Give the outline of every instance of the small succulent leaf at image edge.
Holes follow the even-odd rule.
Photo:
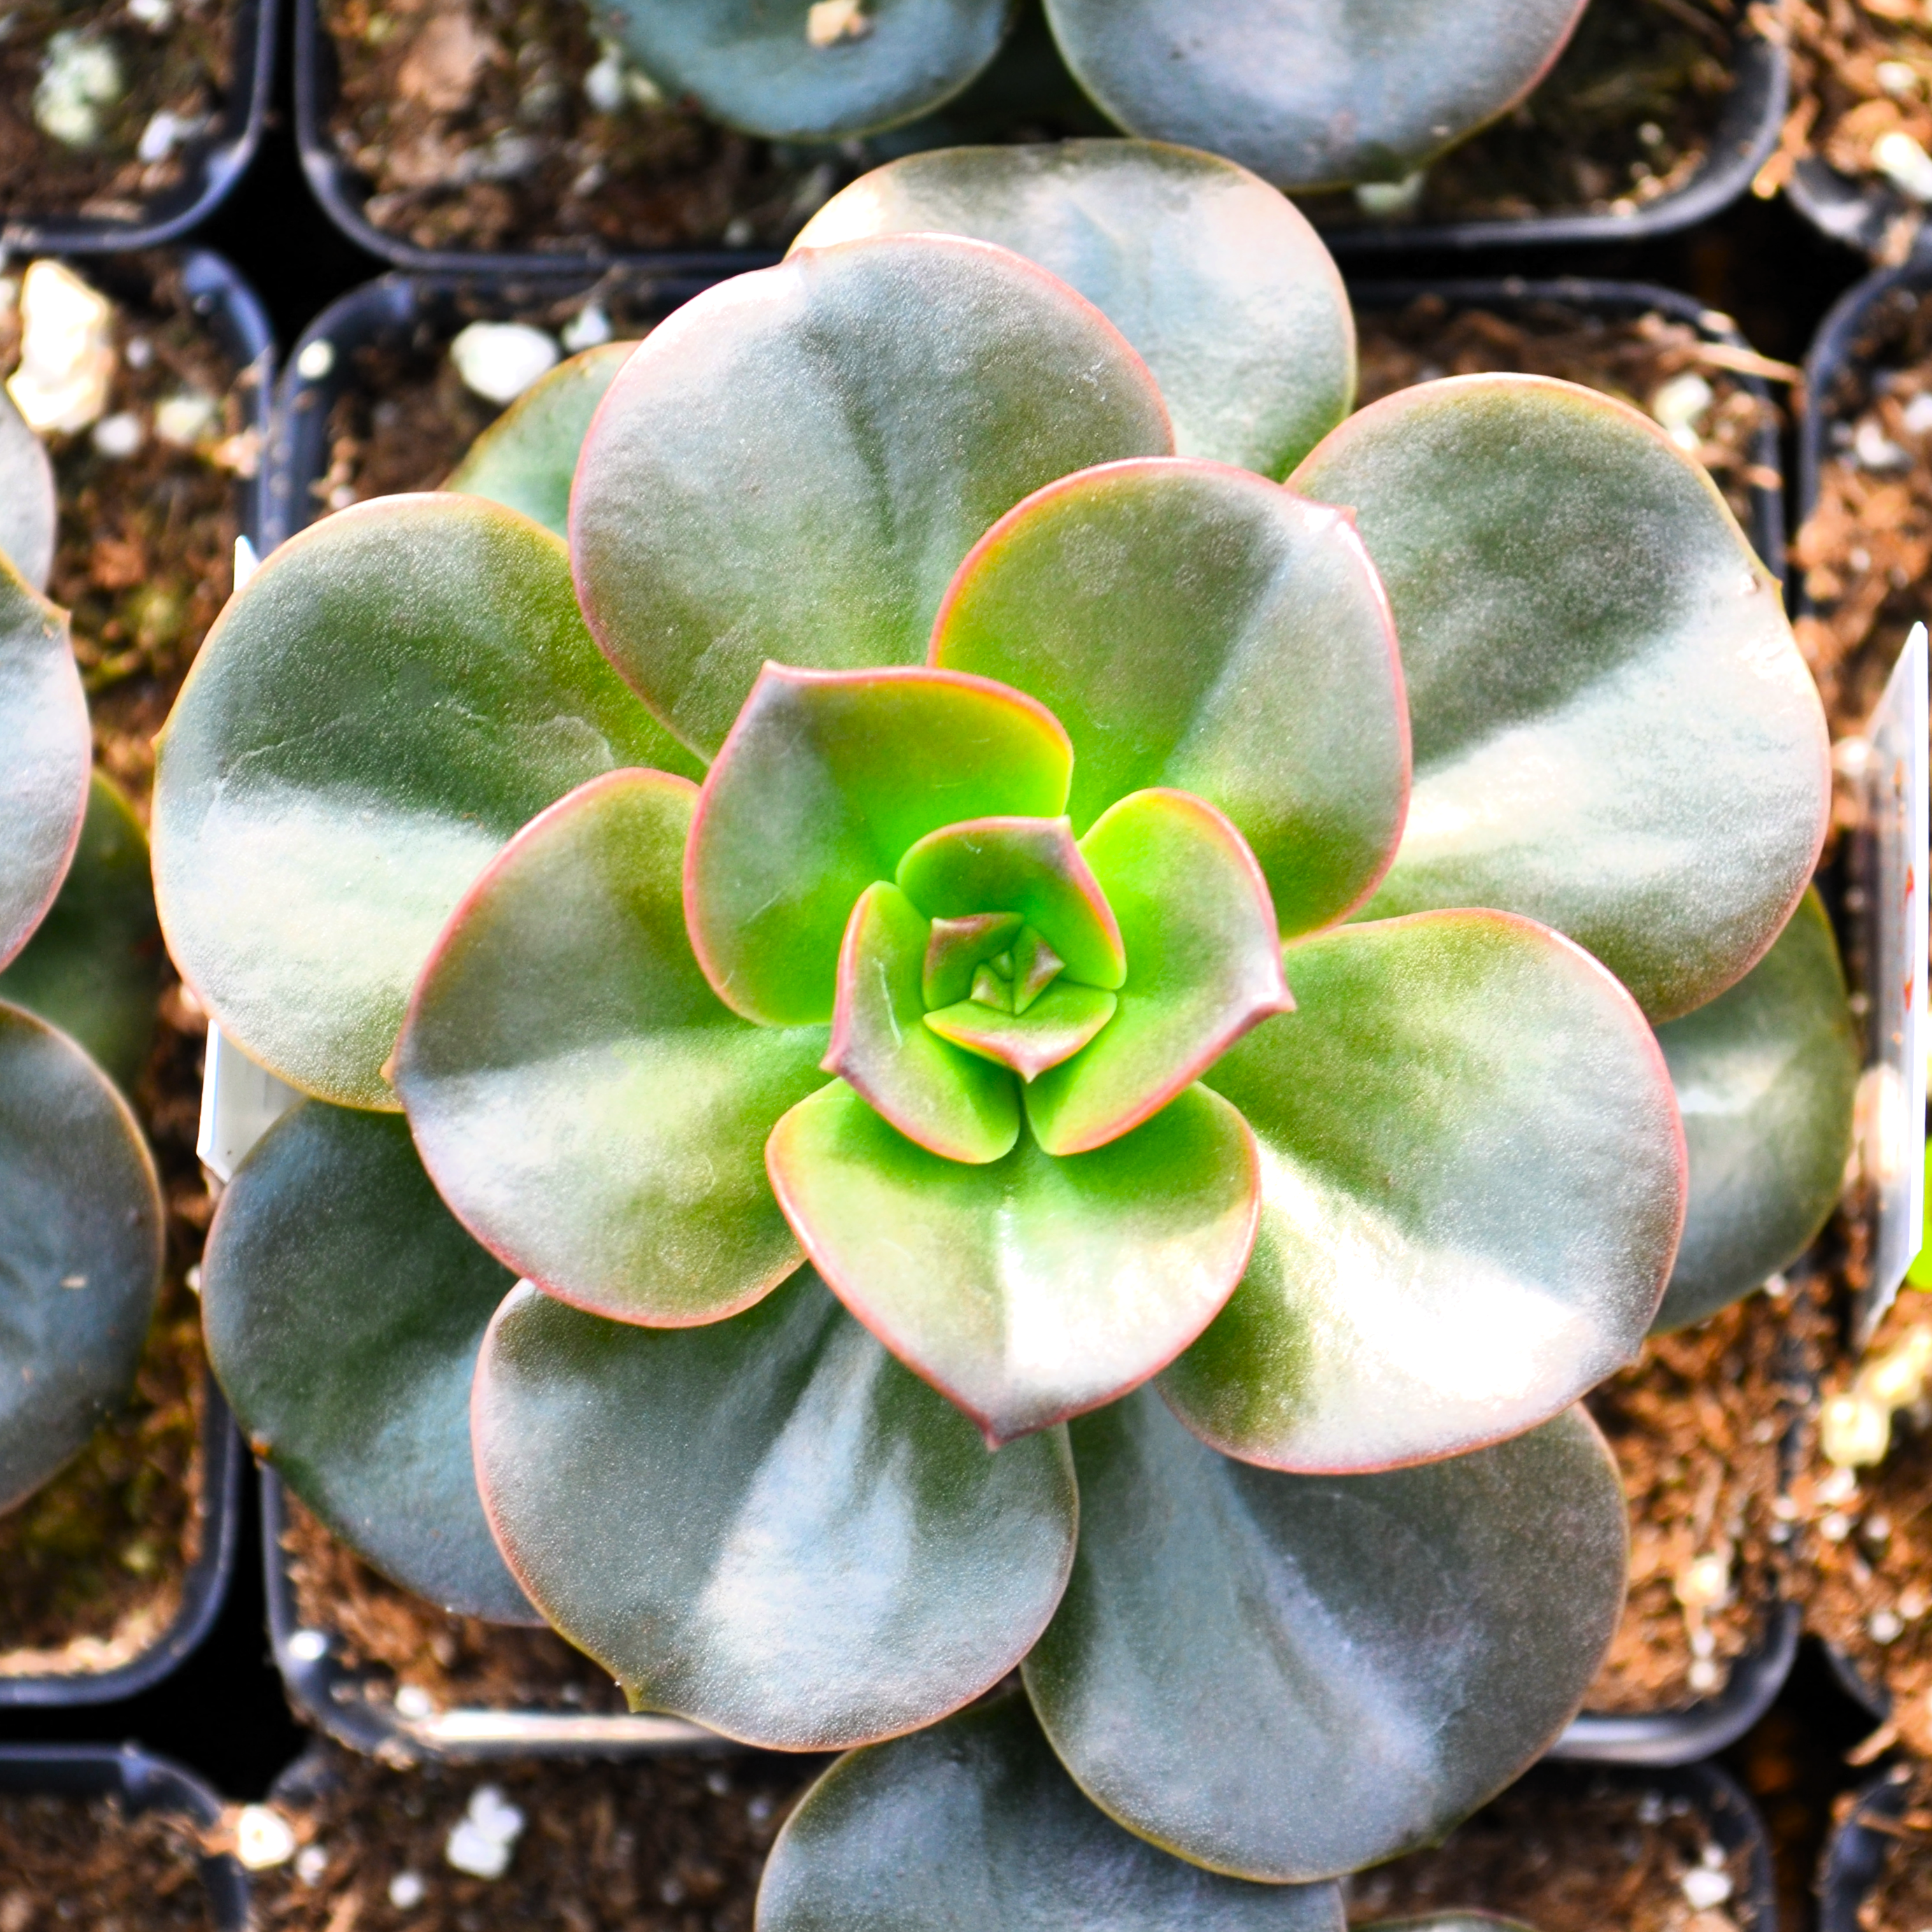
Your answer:
[[[85,1444],[132,1389],[160,1284],[164,1249],[164,1209],[157,1170],[130,1108],[105,1075],[66,1034],[20,1008],[0,1002],[0,1330],[7,1371],[0,1376],[0,1512],[20,1503]]]
[[[79,841],[88,800],[92,748],[87,707],[64,614],[39,596],[0,554],[0,724],[8,751],[0,770],[0,966],[10,961],[26,943],[54,901]]]
[[[1538,1757],[1575,1714],[1616,1629],[1628,1564],[1625,1511],[1617,1466],[1594,1426],[1579,1408],[1502,1444],[1414,1468],[1358,1476],[1307,1477],[1262,1469],[1219,1455],[1190,1437],[1150,1389],[1070,1424],[1081,1496],[1080,1550],[1060,1610],[1022,1668],[1026,1687],[1056,1754],[1091,1800],[1132,1832],[1214,1870],[1280,1883],[1332,1877],[1435,1842]]]
[[[965,89],[996,58],[1013,16],[1013,0],[857,0],[829,8],[808,0],[603,0],[599,16],[668,99],[696,102],[709,117],[745,133],[774,140],[824,143],[878,132],[929,113]]]
[[[953,148],[911,154],[870,170],[820,208],[791,244],[795,250],[886,233],[945,231],[1000,244],[1036,262],[1099,308],[1148,363],[1172,413],[1176,451],[1280,478],[1348,412],[1357,373],[1354,327],[1346,290],[1333,259],[1306,217],[1279,192],[1240,166],[1214,155],[1159,143],[1071,139],[1052,144]]]
[[[484,1329],[515,1278],[469,1238],[441,1202],[400,1118],[308,1100],[281,1118],[249,1153],[221,1196],[202,1263],[202,1316],[212,1363],[249,1442],[328,1528],[390,1580],[447,1610],[500,1622],[530,1624],[536,1615],[498,1556],[475,1485],[469,1424],[469,1389]]]
[[[823,1070],[838,1076],[899,1132],[949,1160],[976,1163],[997,1160],[1012,1148],[1022,1129],[1018,1097],[1012,1073],[952,1044],[926,1024],[921,984],[928,949],[930,923],[896,885],[878,880],[860,895],[848,924],[840,959],[838,1003]]]
[[[721,745],[766,660],[836,670],[921,662],[945,586],[971,546],[1008,509],[1045,482],[1095,463],[1172,450],[1165,406],[1146,368],[1103,316],[1064,285],[1008,251],[957,238],[926,236],[859,242],[805,254],[706,290],[661,323],[618,374],[587,438],[573,493],[571,548],[584,612],[610,658],[682,741],[708,757]]]
[[[146,1064],[154,1030],[162,956],[146,836],[125,796],[104,772],[94,772],[81,837],[58,896],[27,945],[0,975],[0,998],[32,1011],[69,1034],[125,1092],[130,1091]]]
[[[868,884],[892,878],[902,855],[925,835],[963,816],[1054,817],[1064,806],[1072,758],[1064,734],[1048,711],[1023,694],[986,680],[920,667],[827,674],[767,664],[706,779],[685,865],[685,906],[693,950],[719,998],[742,1016],[766,1026],[823,1024],[833,1016],[842,939],[854,904]]]
[[[1488,0],[1421,6],[1403,0],[1237,0],[1205,12],[1180,0],[1046,0],[1046,16],[1064,58],[1083,90],[1119,126],[1135,135],[1220,151],[1282,189],[1303,190],[1402,179],[1420,170],[1527,94],[1556,60],[1582,12],[1581,0]]]
[[[488,861],[526,821],[579,784],[611,770],[639,765],[696,777],[700,767],[653,722],[594,646],[578,614],[562,544],[527,518],[478,498],[444,494],[374,500],[332,515],[282,544],[226,607],[192,668],[159,746],[152,831],[158,903],[170,952],[202,1003],[252,1059],[299,1088],[340,1104],[393,1109],[398,1103],[382,1076],[416,977],[452,911]]]
[[[1112,1018],[1119,1004],[1115,994],[1063,979],[1047,988],[1022,1012],[1017,1010],[1017,988],[1004,988],[1016,1010],[1010,1012],[992,1011],[974,998],[923,1016],[925,1028],[968,1053],[1009,1068],[1029,1082],[1081,1052]]]
[[[1688,1012],[1737,980],[1770,945],[1809,882],[1829,815],[1830,775],[1823,710],[1784,612],[1780,587],[1757,560],[1708,473],[1646,416],[1600,392],[1538,376],[1480,374],[1418,384],[1362,410],[1317,448],[1290,481],[1307,496],[1352,508],[1394,610],[1408,691],[1414,757],[1414,791],[1400,850],[1365,916],[1473,905],[1526,914],[1583,944],[1624,981],[1654,1022]]]
[[[698,792],[688,779],[628,770],[591,780],[531,821],[490,863],[452,917],[419,978],[392,1063],[392,1077],[424,1160],[444,1199],[473,1236],[507,1266],[566,1300],[615,1318],[670,1327],[722,1318],[769,1292],[804,1258],[767,1185],[761,1150],[771,1125],[788,1107],[821,1085],[825,1029],[754,1028],[718,1001],[692,956],[684,927],[681,867]]]
[[[806,1268],[742,1315],[702,1328],[659,1330],[606,1322],[520,1286],[503,1305],[485,1341],[472,1406],[478,1480],[500,1543],[526,1587],[557,1628],[618,1676],[635,1708],[673,1712],[742,1742],[785,1750],[836,1749],[928,1725],[986,1690],[1018,1662],[1058,1601],[1072,1554],[1077,1506],[1064,1432],[1047,1431],[990,1456],[970,1424],[879,1347]]]
[[[1036,695],[1060,718],[1076,748],[1069,814],[1083,836],[1108,806],[1136,789],[1166,786],[1206,798],[1240,829],[1268,880],[1282,933],[1292,936],[1336,920],[1366,897],[1394,859],[1408,805],[1410,756],[1402,674],[1389,604],[1348,516],[1226,466],[1170,459],[1124,462],[1067,477],[1041,490],[988,531],[961,566],[934,625],[932,662],[1007,681]]]
[[[3,386],[0,386],[0,552],[31,590],[44,592],[52,567],[58,522],[58,500],[52,466],[44,445],[26,423]]]
[[[1809,890],[1772,947],[1742,980],[1701,1009],[1657,1028],[1683,1120],[1689,1160],[1688,1210],[1672,1274],[1654,1326],[1662,1332],[1703,1319],[1791,1264],[1816,1238],[1840,1198],[1852,1142],[1853,1111],[1862,1053],[1828,917],[1815,889]]]
[[[758,1901],[758,1932],[950,1932],[966,1925],[1012,1932],[1344,1932],[1343,1906],[1335,1886],[1268,1887],[1213,1874],[1172,1856],[1123,1828],[1087,1800],[1053,1755],[1023,1694],[1010,1690],[913,1736],[866,1748],[840,1759],[806,1794],[784,1825],[766,1864]]]
[[[1112,1399],[1161,1369],[1213,1318],[1245,1267],[1253,1238],[1259,1191],[1252,1141],[1238,1112],[1198,1086],[1184,1092],[1139,1129],[1093,1154],[1057,1160],[1025,1134],[1004,1160],[980,1166],[946,1161],[899,1135],[848,1090],[836,1084],[795,1107],[773,1130],[766,1154],[774,1188],[818,1271],[862,1322],[906,1364],[956,1403],[998,1445]]]
[[[1222,1453],[1288,1470],[1346,1472],[1425,1461],[1472,1448],[1543,1422],[1636,1355],[1669,1275],[1684,1209],[1684,1153],[1663,1058],[1634,1001],[1607,971],[1569,941],[1512,915],[1445,911],[1340,928],[1287,949],[1300,1006],[1250,1033],[1211,1070],[1208,1082],[1244,1112],[1260,1146],[1264,1207],[1249,1273],[1216,1322],[1162,1379],[1161,1390],[1189,1426]]]
[[[1203,800],[1174,790],[1149,790],[1130,794],[1108,810],[1082,842],[1082,849],[1120,926],[1128,968],[1115,1012],[1083,1051],[1036,1078],[1024,1090],[1032,1132],[1049,1155],[1084,1154],[1138,1126],[1208,1069],[1240,1035],[1267,1017],[1292,1009],[1268,890],[1253,857],[1229,821]]]
[[[596,409],[617,371],[638,345],[634,340],[603,344],[566,359],[538,380],[476,439],[442,488],[447,491],[480,496],[527,515],[561,538],[567,536],[569,494],[580,450]]]

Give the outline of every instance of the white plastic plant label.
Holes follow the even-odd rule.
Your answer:
[[[1928,632],[1922,623],[1914,627],[1867,730],[1870,748],[1863,775],[1864,830],[1870,841],[1867,913],[1870,1028],[1868,1062],[1860,1087],[1859,1160],[1875,1214],[1870,1280],[1858,1308],[1857,1340],[1867,1340],[1892,1300],[1924,1241],[1927,1026],[1928,807]]]
[[[239,1162],[269,1127],[304,1097],[301,1092],[253,1062],[211,1024],[208,1028],[196,1152],[202,1166],[224,1186],[231,1180]]]

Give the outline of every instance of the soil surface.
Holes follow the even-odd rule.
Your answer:
[[[274,1802],[292,1825],[300,1848],[286,1864],[255,1875],[255,1924],[268,1932],[522,1932],[538,1927],[569,1932],[621,1926],[628,1932],[750,1932],[757,1883],[770,1846],[790,1806],[824,1762],[741,1754],[583,1766],[519,1765],[458,1769],[432,1766],[400,1773],[326,1746],[318,1746],[278,1783]],[[508,1816],[504,1805],[521,1814],[506,1870],[494,1880],[466,1874],[451,1863],[452,1835],[468,1816]]]
[[[1860,1904],[1856,1921],[1861,1932],[1919,1932],[1932,1922],[1932,1779],[1922,1768],[1907,1794],[1906,1806],[1896,1821],[1868,1816],[1866,1822],[1890,1840],[1888,1853],[1879,1879]],[[1840,1814],[1849,1814],[1853,1799],[1847,1793],[1838,1808]]]
[[[152,738],[230,584],[238,477],[250,473],[260,452],[246,422],[241,378],[195,316],[165,256],[140,262],[138,291],[100,284],[116,296],[118,367],[106,415],[130,414],[143,426],[141,447],[128,458],[104,456],[89,433],[50,436],[61,512],[50,596],[74,611],[75,650],[90,694],[98,762],[123,784],[144,818],[153,768]],[[169,1208],[166,1281],[130,1402],[52,1481],[0,1520],[0,1672],[13,1675],[111,1668],[136,1654],[164,1630],[179,1605],[184,1576],[200,1549],[202,1357],[198,1312],[188,1282],[212,1209],[194,1153],[206,1019],[163,964],[155,1046],[133,1096],[160,1166]],[[156,406],[187,393],[213,399],[208,428],[191,447],[165,442],[153,432]],[[10,298],[0,309],[0,377],[18,362],[18,317]]]
[[[116,1799],[0,1796],[0,1926],[7,1932],[58,1932],[71,1927],[88,1932],[214,1932],[215,1922],[197,1865],[198,1844],[191,1827],[155,1812],[128,1817]]]
[[[140,219],[146,204],[187,178],[196,140],[214,132],[232,78],[232,0],[17,0],[7,8],[0,47],[0,216],[77,215],[130,221]],[[119,76],[118,98],[100,104],[94,136],[83,145],[69,145],[47,132],[36,118],[35,100],[55,33],[78,34],[80,46],[105,50]],[[161,145],[149,131],[161,113],[184,130],[184,139]],[[146,158],[140,150],[145,134],[154,145]]]
[[[1344,1882],[1349,1924],[1456,1909],[1480,1909],[1521,1920],[1540,1932],[1776,1932],[1741,1909],[1749,1893],[1748,1856],[1743,1850],[1727,1856],[1689,1801],[1628,1783],[1532,1777],[1478,1812],[1436,1850],[1412,1854]]]

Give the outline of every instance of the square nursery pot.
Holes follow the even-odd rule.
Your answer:
[[[266,124],[274,79],[278,0],[232,0],[230,46],[230,82],[211,128],[183,145],[180,179],[124,213],[88,214],[74,210],[27,207],[0,216],[0,256],[38,254],[92,254],[148,248],[174,240],[202,222],[229,194],[252,160]]]
[[[1368,220],[1352,194],[1322,196],[1310,209],[1338,255],[1452,251],[1644,240],[1675,232],[1714,214],[1739,198],[1778,143],[1789,96],[1789,58],[1782,45],[1742,28],[1723,58],[1732,82],[1697,158],[1666,190],[1646,202],[1612,199],[1578,211],[1458,220],[1400,216]],[[422,244],[370,218],[371,184],[340,146],[332,129],[342,88],[338,48],[321,20],[321,0],[295,0],[296,129],[304,168],[312,188],[335,224],[360,245],[399,267],[427,273],[524,273],[591,268],[614,262],[653,266],[664,272],[717,275],[764,265],[788,236],[766,235],[762,248],[702,242],[664,249],[538,231],[515,247],[486,249]],[[1074,110],[1000,115],[989,125],[951,104],[932,119],[868,141],[800,152],[796,226],[834,190],[868,166],[918,147],[996,137],[998,125],[1021,119],[1026,138],[1069,130],[1104,134],[1115,131],[1076,96]],[[1039,22],[1028,22],[1020,31],[1034,43],[1018,56],[1060,65]],[[582,0],[548,0],[548,4],[575,8]],[[1696,15],[1696,20],[1714,27],[1715,16]]]
[[[198,1836],[214,1830],[221,1822],[223,1804],[214,1792],[184,1768],[130,1743],[116,1747],[102,1744],[0,1745],[0,1796],[47,1796],[78,1799],[112,1796],[130,1817],[156,1812],[178,1820]],[[220,1932],[248,1932],[250,1924],[249,1885],[240,1864],[227,1854],[204,1854],[197,1860],[211,1920]]]
[[[81,1706],[117,1702],[148,1688],[171,1672],[206,1636],[221,1608],[235,1566],[244,1455],[224,1397],[205,1364],[202,1370],[202,1410],[196,1454],[200,1465],[198,1552],[183,1575],[180,1604],[168,1625],[140,1652],[110,1668],[0,1676],[0,1708]],[[252,291],[230,264],[208,250],[192,250],[166,256],[100,256],[77,262],[76,272],[112,299],[143,302],[164,268],[174,269],[188,304],[237,372],[234,386],[246,425],[266,449],[272,400],[272,342],[267,318]],[[261,541],[265,481],[258,464],[255,476],[236,478],[236,521],[242,534],[254,543]]]

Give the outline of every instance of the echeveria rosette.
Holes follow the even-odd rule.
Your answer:
[[[388,1300],[418,1353],[411,1455],[476,1551],[464,1443],[508,1577],[648,1706],[788,1748],[865,1743],[941,1720],[1022,1662],[1046,1737],[1076,1784],[1141,1838],[1245,1880],[1314,1881],[1426,1838],[1516,1774],[1576,1709],[1618,1613],[1624,1534],[1615,1468],[1574,1400],[1634,1351],[1658,1308],[1684,1216],[1684,1150],[1663,1054],[1636,1000],[1570,932],[1622,954],[1677,1012],[1738,980],[1778,934],[1816,848],[1826,797],[1788,629],[1722,502],[1654,427],[1586,392],[1502,377],[1426,388],[1426,450],[1473,449],[1502,478],[1404,469],[1358,418],[1316,444],[1289,490],[1266,479],[1338,418],[1331,316],[1316,380],[1249,468],[1173,452],[1169,416],[1147,366],[1089,302],[995,243],[896,234],[806,250],[680,310],[611,376],[574,473],[569,551],[514,512],[455,494],[360,506],[286,546],[224,614],[168,729],[157,788],[163,908],[183,969],[244,1048],[318,1094],[242,1167],[212,1230],[203,1295],[243,1418],[344,1531],[400,1503],[399,1478],[328,1424],[316,1356],[378,1360]],[[304,1198],[424,1199],[417,1156],[477,1250],[448,1295],[402,1284],[374,1208],[332,1250]],[[1473,746],[1504,786],[1514,876],[1480,812],[1465,811],[1486,902],[1426,897],[1454,844],[1439,775]],[[532,398],[530,479],[502,432],[491,493],[554,506],[559,443]],[[1700,693],[1702,742],[1748,746],[1698,771],[1642,742],[1673,724],[1672,678]],[[1232,424],[1252,356],[1208,358],[1190,419]],[[1222,172],[1132,149],[1154,202],[1226,188]],[[1593,848],[1565,799],[1622,768],[1636,791]],[[1134,323],[1178,356],[1197,290],[1178,280]],[[400,1098],[410,1135],[300,1126]],[[1492,628],[1474,657],[1418,530]],[[506,1573],[482,1562],[420,1582],[500,1604]],[[1409,866],[1412,661],[1417,784],[1433,873]],[[1714,837],[1741,796],[1766,813],[1747,848]],[[1203,308],[1238,331],[1264,308],[1222,287]],[[309,1283],[250,1321],[256,1280]],[[1625,569],[1628,551],[1664,542],[1668,570]],[[1372,1735],[1383,1781],[1370,1804],[1358,1774]]]

